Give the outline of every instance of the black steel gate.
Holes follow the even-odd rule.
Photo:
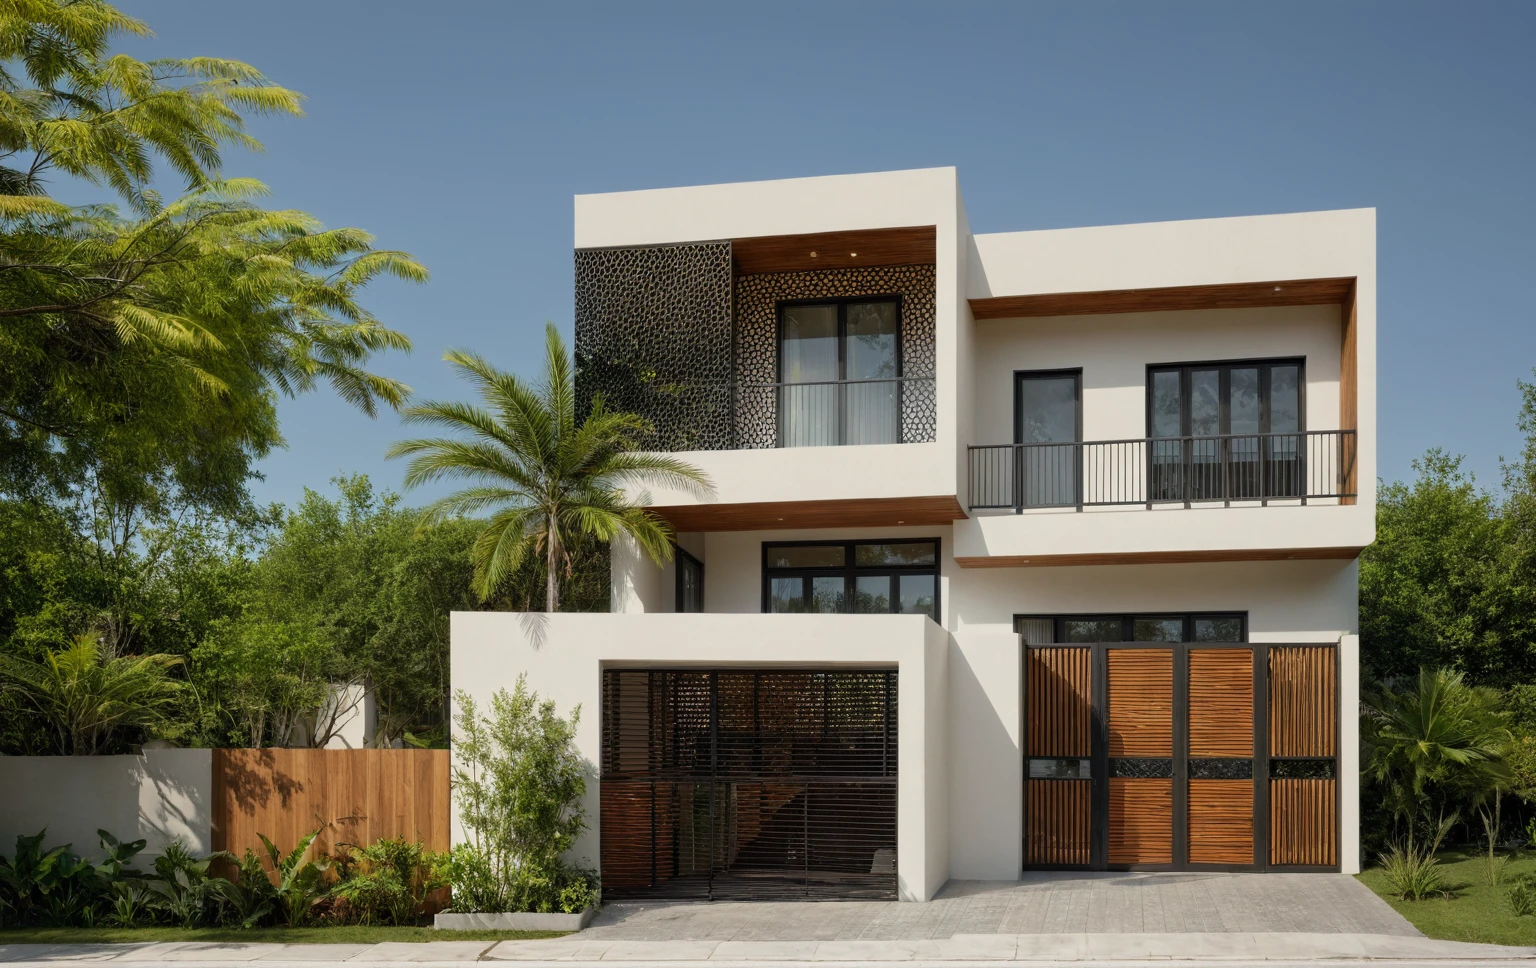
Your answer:
[[[605,897],[726,899],[896,898],[897,678],[896,671],[605,670],[602,697],[601,834],[602,881]]]

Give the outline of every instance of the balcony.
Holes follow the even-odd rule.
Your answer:
[[[989,510],[1082,509],[1095,507],[1181,505],[1268,505],[1272,502],[1306,505],[1309,501],[1348,505],[1356,495],[1356,433],[1353,429],[1282,433],[1148,438],[1082,442],[969,446],[969,510]]]

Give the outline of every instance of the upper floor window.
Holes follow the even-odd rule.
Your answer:
[[[881,541],[781,543],[764,543],[763,611],[773,613],[899,613],[925,614],[938,621],[938,540],[892,540]]]
[[[1147,417],[1152,500],[1233,500],[1294,496],[1304,494],[1304,361],[1285,359],[1149,367]]]
[[[780,304],[779,337],[778,445],[782,447],[894,443],[901,440],[901,309],[898,297],[844,299]]]

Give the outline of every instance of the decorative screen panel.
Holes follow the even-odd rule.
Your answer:
[[[593,396],[601,392],[609,408],[637,413],[654,423],[654,435],[648,446],[665,451],[732,449],[732,277],[731,244],[726,241],[647,247],[576,250],[575,255],[575,343],[578,415],[589,413]]]
[[[936,439],[935,354],[935,265],[897,265],[738,276],[735,284],[737,351],[735,374],[738,386],[736,429],[740,448],[769,448],[777,445],[778,394],[773,385],[778,382],[778,304],[783,301],[866,296],[901,296],[901,339],[902,375],[907,378],[902,387],[900,443],[930,442]]]

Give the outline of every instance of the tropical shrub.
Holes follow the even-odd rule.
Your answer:
[[[482,717],[474,700],[462,690],[457,695],[458,705],[454,793],[469,840],[454,847],[448,865],[453,911],[578,911],[600,901],[596,872],[570,865],[565,857],[586,825],[584,803],[588,768],[573,743],[581,709],[573,710],[568,720],[557,715],[553,701],[540,701],[521,676],[512,693],[500,689],[492,698],[489,717]]]
[[[0,920],[7,923],[70,926],[89,926],[95,924],[113,905],[111,899],[116,885],[136,879],[140,875],[125,865],[146,845],[144,840],[123,843],[104,830],[97,831],[105,858],[100,864],[94,864],[72,852],[70,844],[44,848],[45,830],[35,835],[17,837],[15,854],[10,859],[0,854]]]
[[[1513,914],[1519,917],[1529,916],[1536,912],[1536,879],[1528,874],[1518,879],[1507,891],[1505,896]]]
[[[331,862],[323,858],[305,859],[312,844],[321,831],[317,830],[302,838],[292,850],[284,856],[272,841],[263,834],[258,834],[271,862],[275,879],[273,886],[277,905],[289,927],[302,925],[310,917],[312,910],[328,893],[323,877]]]
[[[1376,783],[1404,841],[1403,858],[1417,856],[1412,848],[1417,839],[1429,833],[1438,842],[1466,807],[1486,811],[1512,780],[1505,757],[1512,740],[1497,690],[1467,685],[1461,673],[1446,669],[1422,669],[1414,681],[1402,685],[1390,679],[1366,704],[1362,718],[1362,737],[1366,750],[1365,774]]]
[[[200,858],[191,853],[180,841],[174,841],[153,862],[154,877],[147,884],[153,908],[177,926],[189,928],[205,926],[217,920],[222,894],[219,884],[224,881],[209,872],[213,862],[229,855],[216,854]]]
[[[51,729],[53,753],[84,755],[95,754],[109,744],[116,730],[134,727],[152,729],[167,722],[167,713],[176,707],[186,684],[169,676],[170,669],[183,663],[179,656],[161,655],[116,657],[109,654],[97,635],[90,633],[79,635],[70,646],[32,661],[0,653],[0,691],[16,693],[32,706]]]
[[[431,895],[449,885],[446,856],[427,850],[421,842],[409,842],[402,838],[379,840],[368,846],[343,845],[344,852],[337,862],[339,881],[330,894],[338,903],[335,909],[338,918],[364,924],[385,922],[395,925],[410,924],[425,912]]]

